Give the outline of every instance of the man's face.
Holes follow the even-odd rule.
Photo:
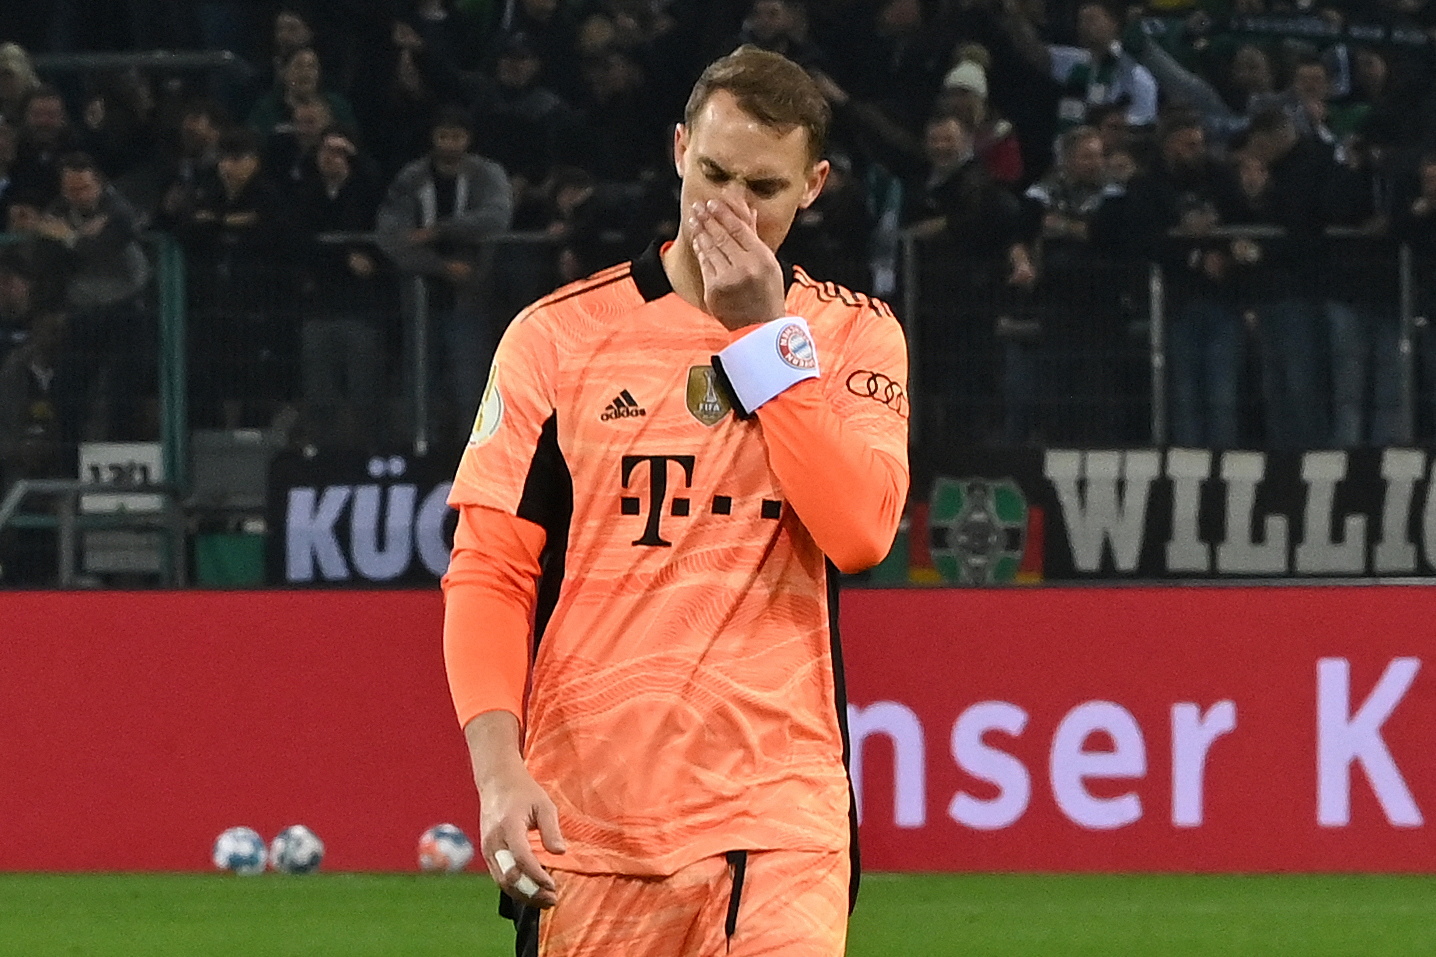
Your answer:
[[[1436,163],[1426,162],[1419,167],[1419,177],[1422,196],[1427,197],[1436,197]]]
[[[1249,45],[1244,45],[1238,49],[1234,55],[1231,68],[1232,81],[1238,89],[1249,92],[1265,92],[1270,91],[1272,84],[1270,63],[1266,55],[1259,48]]]
[[[97,208],[102,191],[102,186],[96,172],[91,169],[64,169],[60,179],[60,191],[63,198],[72,208],[85,213],[93,212]]]
[[[1168,137],[1163,146],[1163,153],[1169,165],[1174,169],[1181,170],[1190,169],[1198,165],[1205,152],[1204,134],[1199,127],[1190,127],[1173,131]]]
[[[311,144],[315,142],[327,124],[329,118],[327,109],[321,102],[310,102],[294,106],[292,120],[296,138],[302,142]]]
[[[788,32],[792,28],[791,20],[785,0],[757,0],[752,6],[747,20],[751,34],[761,42],[769,43]]]
[[[1293,74],[1292,83],[1293,90],[1303,99],[1319,101],[1323,101],[1327,98],[1329,91],[1329,84],[1326,69],[1320,65],[1312,63],[1299,66]]]
[[[932,166],[938,169],[950,169],[960,164],[966,157],[970,149],[970,137],[961,123],[950,118],[930,124],[926,129],[924,144],[926,158]]]
[[[495,72],[495,76],[499,84],[507,89],[520,90],[527,88],[536,81],[542,68],[542,60],[528,51],[513,50],[504,52],[497,60]]]
[[[251,153],[221,156],[218,161],[216,171],[225,188],[232,193],[238,192],[258,173],[260,161],[258,155]]]
[[[1087,184],[1101,183],[1105,166],[1105,158],[1102,141],[1098,136],[1086,136],[1072,145],[1065,156],[1065,163],[1067,174],[1072,181]]]
[[[37,227],[41,219],[41,211],[39,207],[27,202],[16,202],[10,206],[7,217],[7,231],[14,233],[20,233],[32,231]]]
[[[320,145],[316,154],[316,164],[322,176],[327,180],[344,180],[350,173],[350,154],[352,147],[345,138],[330,135],[324,138]]]
[[[63,101],[58,97],[45,95],[33,98],[29,103],[24,114],[24,125],[34,139],[40,142],[52,142],[58,139],[60,132],[66,127],[66,116]]]
[[[181,120],[180,133],[181,148],[187,156],[197,157],[202,156],[216,146],[219,136],[219,132],[208,113],[198,112],[185,115]]]
[[[1364,49],[1357,52],[1355,60],[1355,77],[1360,88],[1367,93],[1375,94],[1384,88],[1388,75],[1388,66],[1383,56],[1375,51]]]
[[[443,163],[456,163],[467,153],[470,143],[470,133],[461,127],[436,127],[432,133],[431,138],[434,159]]]
[[[730,93],[719,90],[708,99],[691,126],[678,125],[675,134],[675,165],[682,181],[680,242],[687,242],[687,213],[693,204],[715,199],[725,201],[752,224],[760,239],[775,252],[783,242],[798,210],[808,207],[820,193],[828,171],[827,161],[811,162],[807,131],[800,126],[783,132],[765,125],[744,111]]]
[[[1093,50],[1106,50],[1117,38],[1117,24],[1102,5],[1088,3],[1079,8],[1077,29],[1080,45]]]
[[[8,316],[22,316],[29,310],[31,287],[29,280],[22,275],[8,268],[0,269],[0,314]]]
[[[293,12],[284,12],[277,15],[274,26],[274,45],[279,51],[293,50],[307,46],[313,42],[313,33],[303,19]]]
[[[320,77],[320,67],[317,55],[310,49],[304,49],[294,54],[284,69],[284,80],[289,89],[301,93],[317,91]]]

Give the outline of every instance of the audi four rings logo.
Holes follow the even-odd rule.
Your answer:
[[[849,391],[857,396],[872,399],[885,405],[904,418],[908,418],[908,400],[903,386],[882,373],[868,370],[856,370],[846,379],[846,385]]]

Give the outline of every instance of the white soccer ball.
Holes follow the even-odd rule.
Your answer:
[[[311,830],[303,825],[292,825],[281,831],[270,844],[269,853],[270,866],[277,871],[292,874],[306,874],[318,870],[324,855],[324,844]]]
[[[422,834],[418,843],[418,860],[420,869],[425,872],[440,872],[455,873],[461,871],[473,860],[474,846],[462,830],[452,824],[444,823],[431,827]]]
[[[230,827],[215,840],[212,853],[213,862],[217,869],[243,875],[253,875],[263,873],[266,863],[266,850],[264,840],[256,831],[247,827]]]

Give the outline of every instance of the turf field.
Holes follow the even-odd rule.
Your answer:
[[[1281,957],[1406,957],[1436,953],[1436,877],[1259,876],[1255,877],[1123,876],[868,876],[851,926],[849,955],[893,955],[1175,957],[1194,955]],[[495,892],[487,878],[353,875],[231,877],[200,875],[0,875],[0,954],[33,957],[83,955],[243,957],[400,957],[506,957],[512,953],[511,934],[494,912]]]

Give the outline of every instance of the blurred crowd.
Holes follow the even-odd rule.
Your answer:
[[[1436,389],[1422,384],[1414,409],[1405,394],[1403,321],[1423,313],[1436,246],[1436,6],[1423,0],[1158,0],[1127,6],[1084,0],[327,0],[295,4],[237,0],[8,0],[0,19],[0,459],[9,474],[75,474],[64,458],[81,438],[155,438],[159,331],[155,236],[171,237],[184,251],[189,421],[194,428],[281,427],[298,442],[381,449],[403,439],[413,418],[414,369],[428,369],[436,436],[464,434],[504,323],[525,303],[566,281],[635,255],[677,228],[671,131],[694,79],[710,59],[746,42],[785,53],[817,78],[834,109],[830,178],[818,202],[800,215],[782,253],[817,276],[890,299],[916,343],[914,411],[929,445],[1152,442],[1149,265],[1161,266],[1166,440],[1179,445],[1295,448],[1394,444],[1430,438]],[[230,50],[233,59],[93,68],[66,53]],[[1417,383],[1435,383],[1436,337],[1417,332]],[[1414,289],[1403,312],[1397,249],[1412,249]],[[429,316],[427,347],[415,341],[413,315]]]

